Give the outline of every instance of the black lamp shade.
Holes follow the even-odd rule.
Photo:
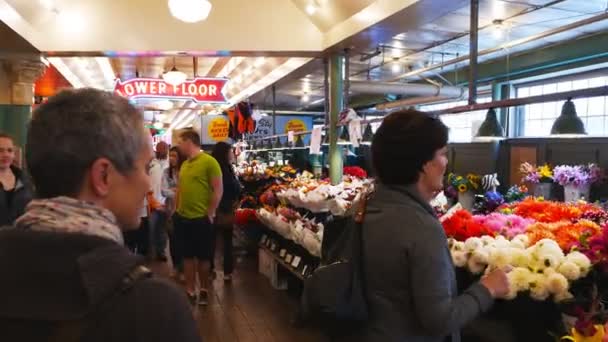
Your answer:
[[[551,134],[559,135],[560,134],[587,134],[584,125],[582,121],[577,115],[575,105],[569,98],[562,107],[561,115],[557,118],[553,125],[551,130]]]
[[[281,149],[282,148],[280,139],[281,138],[277,137],[276,138],[272,145],[272,149],[277,150]]]
[[[372,128],[370,123],[368,123],[364,131],[361,143],[363,145],[371,145],[373,138],[373,133]]]
[[[490,108],[487,113],[485,119],[482,123],[475,137],[504,137],[504,130],[497,118],[497,114],[493,108]]]
[[[304,148],[305,146],[302,138],[301,135],[296,135],[295,140],[295,147],[298,148]]]

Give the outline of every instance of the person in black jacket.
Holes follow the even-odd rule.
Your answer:
[[[212,155],[218,162],[221,168],[224,193],[218,208],[217,219],[217,227],[216,231],[221,230],[223,238],[223,260],[224,280],[229,282],[232,278],[232,273],[234,269],[233,246],[233,222],[235,206],[240,196],[241,190],[241,185],[235,173],[233,165],[236,159],[232,146],[224,142],[219,142],[214,147]]]
[[[37,108],[29,125],[26,149],[26,161],[38,196],[29,204],[25,213],[15,223],[15,229],[0,230],[0,273],[6,275],[0,283],[0,341],[36,342],[40,341],[149,342],[171,341],[200,342],[199,332],[185,294],[169,282],[155,277],[143,265],[143,258],[133,254],[124,247],[122,231],[138,228],[143,200],[150,188],[149,168],[153,157],[151,138],[145,129],[141,113],[124,98],[108,92],[87,88],[61,92]]]
[[[14,162],[16,150],[12,137],[6,134],[0,133],[0,226],[12,225],[16,218],[22,215],[26,206],[32,198],[32,193],[28,179],[22,170],[15,166]]]

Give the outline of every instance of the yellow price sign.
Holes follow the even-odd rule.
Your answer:
[[[216,142],[224,141],[228,138],[229,130],[229,123],[227,119],[219,117],[221,118],[216,118],[210,121],[208,125],[208,130],[207,128],[209,138]]]

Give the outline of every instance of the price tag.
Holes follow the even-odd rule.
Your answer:
[[[293,256],[291,254],[287,254],[285,258],[285,262],[288,264],[292,264],[291,263],[293,260]]]
[[[272,167],[276,166],[275,165],[275,161],[271,161],[270,163],[269,161],[269,166]]]
[[[285,258],[286,252],[288,252],[284,249],[281,249],[279,255],[281,258]]]
[[[278,163],[279,166],[283,166],[284,165],[284,161],[283,160],[279,160]]]
[[[288,131],[288,141],[289,143],[293,143],[295,139],[294,138],[294,131]]]
[[[292,261],[291,266],[295,268],[299,268],[298,267],[301,261],[301,257],[299,256],[295,256]]]
[[[289,165],[289,160],[285,160],[284,163],[284,165]]]
[[[306,276],[308,268],[308,265],[305,265],[302,271],[302,275],[305,276]]]

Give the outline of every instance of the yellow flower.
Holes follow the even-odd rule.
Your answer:
[[[553,174],[552,175],[552,171],[550,168],[547,164],[544,165],[538,168],[538,171],[541,178],[552,178]]]
[[[568,336],[565,336],[561,338],[562,341],[585,342],[602,342],[605,334],[604,326],[600,325],[594,325],[597,330],[596,334],[592,336],[584,336],[577,332],[575,328],[572,328],[572,335]]]
[[[464,184],[460,184],[458,187],[458,191],[462,193],[466,192],[468,189],[466,185]]]

